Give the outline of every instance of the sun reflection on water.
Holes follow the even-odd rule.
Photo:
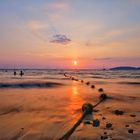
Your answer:
[[[78,93],[78,91],[77,86],[73,86],[73,92],[72,90],[73,95],[77,95]]]
[[[68,109],[65,109],[69,112],[68,113],[72,118],[73,122],[75,122],[80,115],[81,117],[81,107],[84,102],[84,101],[81,95],[82,92],[81,89],[77,83],[73,82],[73,84],[71,88],[70,99],[69,97],[69,102],[66,108]]]

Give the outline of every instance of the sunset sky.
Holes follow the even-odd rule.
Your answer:
[[[140,0],[1,0],[0,3],[0,68],[101,68],[105,67],[106,68],[125,65],[126,66],[140,66]],[[77,66],[72,62],[77,61]]]

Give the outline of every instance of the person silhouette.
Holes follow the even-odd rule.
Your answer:
[[[15,77],[17,73],[15,72],[17,71],[14,71],[14,75]]]
[[[24,73],[21,69],[20,74],[21,77],[22,75],[23,77]]]

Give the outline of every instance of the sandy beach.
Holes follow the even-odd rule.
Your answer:
[[[83,113],[81,109],[82,105],[87,102],[94,104],[98,101],[101,93],[105,93],[110,97],[106,101],[102,103],[97,107],[93,113],[94,119],[99,119],[100,123],[100,127],[93,127],[92,124],[85,124],[81,123],[80,125],[72,135],[69,140],[100,140],[103,136],[107,135],[107,138],[113,140],[139,140],[140,136],[140,111],[139,106],[140,100],[140,96],[139,92],[140,90],[138,82],[134,84],[127,84],[119,78],[113,79],[112,80],[100,78],[101,79],[92,78],[94,71],[90,71],[90,73],[78,75],[78,71],[74,76],[80,81],[71,80],[70,78],[56,72],[57,76],[53,79],[54,75],[48,72],[46,79],[42,82],[50,83],[54,86],[46,87],[23,87],[17,88],[13,87],[7,88],[0,88],[0,140],[57,140],[65,134],[75,123]],[[37,82],[39,82],[38,77],[40,77],[39,73],[37,78],[33,76],[29,79],[30,72],[29,75],[23,77],[19,77],[12,79],[9,83],[14,83],[21,82],[27,85],[27,81],[33,82],[32,78],[36,79]],[[9,80],[11,77],[11,71],[7,76],[3,77],[3,80],[9,76]],[[105,127],[109,123],[113,125],[109,128]],[[110,75],[106,73],[98,73],[102,76],[106,76],[104,74]],[[103,88],[103,92],[98,91],[99,88]],[[94,84],[96,88],[90,88]],[[116,110],[122,111],[121,113],[116,112]],[[90,84],[86,85],[87,80]],[[134,82],[131,77],[131,82]],[[83,82],[80,82],[82,78]]]

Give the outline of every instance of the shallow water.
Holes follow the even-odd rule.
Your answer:
[[[110,98],[105,102],[99,105],[97,108],[98,111],[94,113],[94,118],[99,119],[101,122],[101,126],[96,128],[91,125],[87,125],[81,124],[76,130],[71,137],[72,140],[81,139],[100,139],[100,137],[105,131],[115,139],[138,139],[140,136],[140,125],[139,127],[140,119],[140,103],[140,71],[118,71],[84,70],[24,70],[24,74],[22,77],[18,75],[19,71],[18,70],[16,76],[13,75],[13,70],[6,71],[1,69],[0,74],[0,140],[16,139],[25,140],[38,140],[51,139],[56,140],[60,138],[67,130],[69,130],[82,114],[81,107],[85,102],[89,102],[95,104],[99,99],[100,92],[97,90],[102,87],[104,91]],[[106,130],[104,125],[108,122],[113,123],[113,130]],[[124,115],[118,116],[111,112],[117,109],[124,111]],[[133,135],[127,133],[128,128],[124,126],[128,124],[135,130]],[[79,81],[70,80],[69,78],[64,76],[64,72],[78,79]],[[91,84],[95,84],[95,88],[91,88]],[[136,115],[136,117],[131,117],[132,113]],[[89,81],[91,83],[88,85],[84,84]],[[107,119],[102,120],[103,115]],[[85,80],[82,84],[80,80]]]

